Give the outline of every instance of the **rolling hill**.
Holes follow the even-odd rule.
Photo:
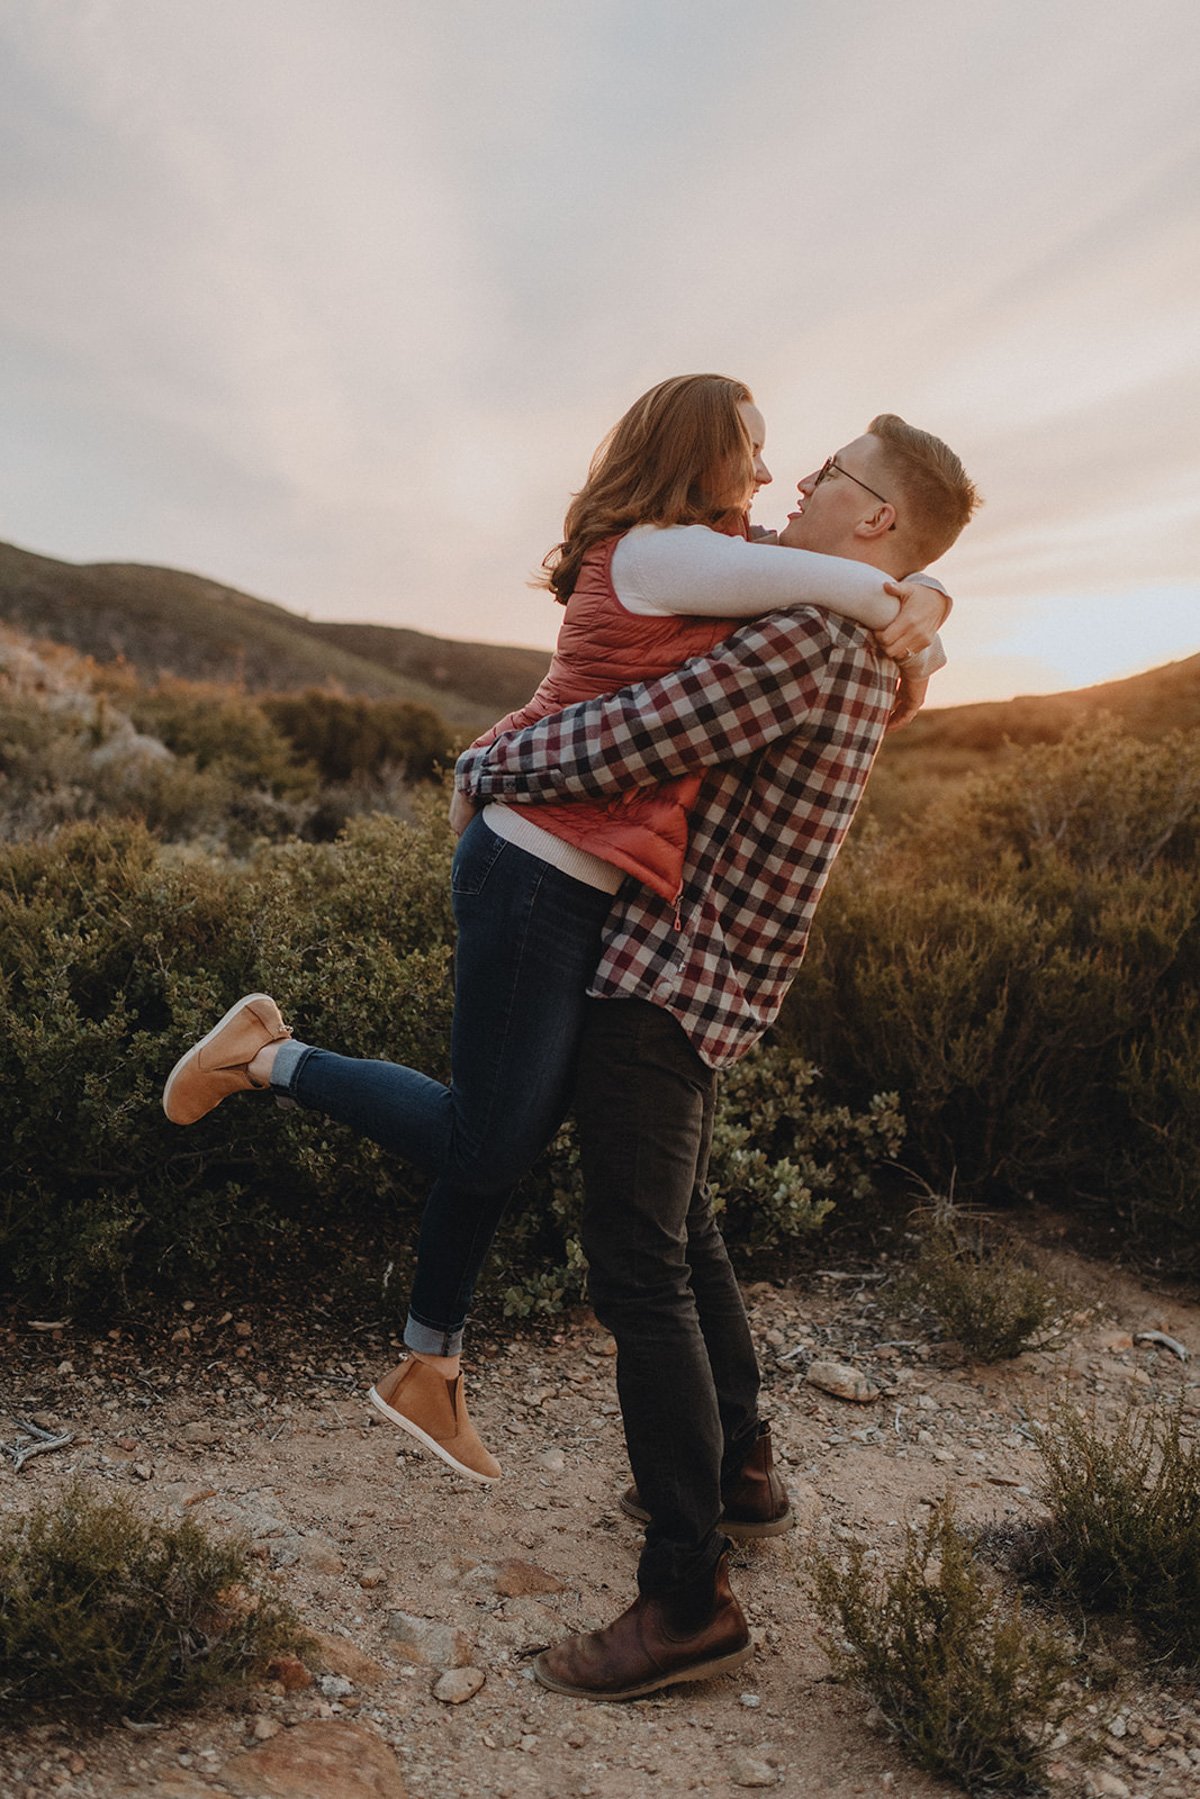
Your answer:
[[[31,636],[51,639],[107,663],[121,656],[146,678],[168,673],[191,679],[238,683],[253,691],[282,691],[334,683],[349,694],[406,700],[434,708],[450,724],[473,734],[528,698],[547,668],[549,655],[535,650],[458,643],[387,626],[314,623],[286,609],[198,575],[139,564],[72,564],[0,543],[0,619]]]

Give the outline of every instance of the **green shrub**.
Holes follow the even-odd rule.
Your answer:
[[[1033,1792],[1044,1786],[1050,1740],[1072,1707],[1068,1681],[1072,1658],[1064,1643],[1044,1627],[1035,1626],[1014,1600],[987,1581],[956,1528],[948,1499],[908,1536],[900,1569],[878,1581],[872,1577],[864,1547],[853,1543],[843,1563],[818,1554],[814,1559],[815,1592],[836,1672],[871,1696],[901,1745],[923,1767],[972,1791]]]
[[[358,821],[336,845],[290,845],[264,850],[242,871],[198,857],[166,858],[143,827],[83,825],[0,852],[0,1139],[4,1144],[0,1207],[0,1263],[26,1291],[98,1296],[169,1282],[226,1263],[251,1241],[297,1230],[304,1218],[382,1204],[391,1212],[411,1196],[412,1172],[327,1121],[279,1111],[265,1098],[236,1099],[185,1133],[167,1123],[160,1108],[161,1085],[175,1058],[243,991],[276,992],[299,1036],[359,1055],[387,1055],[437,1073],[444,1068],[450,1013],[448,831],[432,805],[416,826],[381,818]]]
[[[739,1248],[756,1251],[786,1248],[818,1229],[836,1203],[861,1201],[874,1191],[878,1164],[897,1155],[906,1131],[894,1093],[872,1094],[861,1113],[830,1102],[819,1084],[819,1070],[776,1045],[754,1050],[721,1077],[709,1176],[717,1206],[726,1213],[723,1227]]]
[[[783,1026],[792,1044],[817,1061],[852,1105],[881,1088],[897,1091],[909,1129],[906,1157],[932,1186],[944,1186],[954,1172],[968,1197],[1044,1199],[1111,1207],[1150,1226],[1169,1222],[1200,1238],[1200,1197],[1188,1172],[1200,1157],[1200,1104],[1194,1058],[1200,982],[1200,894],[1193,863],[1200,818],[1200,737],[1142,744],[1105,729],[1029,749],[891,841],[870,833],[839,862]]]
[[[1021,1558],[1025,1571],[1089,1610],[1131,1622],[1141,1630],[1155,1651],[1185,1663],[1200,1662],[1200,1442],[1184,1438],[1182,1398],[1177,1404],[1128,1411],[1111,1437],[1103,1435],[1095,1420],[1065,1408],[1036,1434],[1043,1467],[1039,1493],[1051,1512],[1050,1524],[1035,1531]]]
[[[356,698],[311,689],[301,693],[270,696],[260,702],[267,719],[289,740],[296,755],[314,765],[327,783],[347,783],[360,776],[378,782],[389,769],[402,769],[409,780],[427,779],[454,760],[454,740],[443,720],[432,709],[407,702]]]
[[[276,726],[263,703],[235,688],[219,684],[168,678],[151,688],[135,689],[128,703],[128,712],[138,730],[158,739],[175,755],[189,758],[198,770],[218,767],[236,775],[245,789],[263,788],[278,796],[309,794],[315,785],[313,769],[294,754],[288,735]]]
[[[304,1643],[293,1611],[270,1593],[249,1588],[248,1547],[236,1542],[215,1543],[192,1521],[168,1525],[145,1522],[124,1499],[103,1499],[78,1486],[0,1529],[0,1717],[19,1722],[40,1711],[95,1720],[136,1717],[197,1704],[216,1691],[243,1682],[275,1654]]]
[[[974,1358],[988,1363],[1013,1357],[1028,1349],[1050,1348],[1062,1343],[1061,1323],[1069,1301],[1057,1285],[1028,1264],[987,1219],[943,1200],[921,1216],[917,1226],[919,1248],[915,1261],[898,1284],[898,1296],[931,1312],[944,1332]]]

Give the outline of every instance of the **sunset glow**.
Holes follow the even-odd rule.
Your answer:
[[[774,484],[758,500],[758,522],[781,523],[797,477],[887,409],[941,434],[959,451],[988,503],[940,570],[957,598],[938,703],[1086,685],[1200,651],[1200,232],[1200,13],[1186,0],[1115,9],[1069,0],[862,0],[838,8],[765,0],[738,23],[725,5],[509,0],[452,8],[304,0],[207,0],[203,7],[164,7],[156,0],[0,3],[1,220],[7,256],[0,305],[3,455],[9,474],[0,537],[57,557],[183,566],[321,618],[372,620],[470,639],[549,646],[559,610],[527,585],[600,436],[640,390],[667,374],[712,367],[748,380],[767,417]]]

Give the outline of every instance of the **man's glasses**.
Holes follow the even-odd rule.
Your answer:
[[[834,471],[850,479],[884,504],[892,505],[891,501],[857,477],[853,475],[839,464],[834,456],[830,456],[824,462],[813,484],[815,489]],[[892,530],[896,529],[894,521],[888,528]]]

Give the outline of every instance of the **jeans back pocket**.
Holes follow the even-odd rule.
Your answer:
[[[467,827],[459,841],[452,864],[451,887],[454,894],[473,895],[481,892],[493,867],[506,847],[506,841],[492,830],[481,815],[477,815]]]

